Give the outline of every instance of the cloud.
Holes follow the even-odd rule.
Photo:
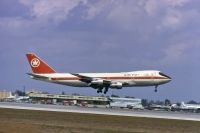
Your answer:
[[[22,16],[0,18],[0,30],[4,33],[4,31],[8,30],[10,34],[23,35],[37,35],[33,37],[41,38],[42,40],[46,39],[50,36],[52,40],[63,40],[61,45],[63,46],[68,42],[64,38],[70,38],[70,43],[76,42],[77,46],[80,46],[80,50],[84,48],[83,44],[88,44],[88,49],[92,48],[96,45],[102,45],[102,48],[97,52],[100,54],[102,53],[108,56],[114,53],[115,50],[119,52],[123,49],[126,53],[132,48],[134,53],[139,52],[133,48],[135,47],[139,47],[139,45],[147,47],[147,49],[152,47],[152,50],[156,50],[162,47],[166,48],[165,54],[166,56],[164,60],[176,59],[170,56],[170,50],[173,54],[179,48],[184,44],[181,42],[176,40],[172,40],[172,37],[176,37],[176,34],[180,32],[188,32],[188,27],[192,27],[191,25],[194,21],[199,22],[196,18],[200,16],[197,8],[183,7],[191,1],[184,0],[176,0],[178,1],[168,0],[159,1],[153,0],[113,0],[109,1],[105,0],[98,1],[76,0],[78,1],[64,0],[58,0],[60,1],[50,0],[47,1],[43,0],[18,0],[22,5],[28,7],[29,11],[26,17]],[[141,56],[141,58],[148,60],[154,58],[153,54],[149,53],[148,56]],[[79,22],[68,23],[71,19],[73,15]],[[134,60],[136,57],[130,54],[123,54]],[[179,58],[181,54],[180,49],[174,57]],[[63,34],[58,31],[67,29],[67,33],[63,32]],[[65,28],[58,29],[61,24]],[[113,53],[107,53],[110,49]],[[45,33],[45,37],[41,35]],[[171,49],[175,47],[175,51]],[[119,46],[123,44],[125,46]]]
[[[45,1],[47,0],[36,0],[34,1],[20,0],[20,3],[26,5],[24,6],[28,6],[30,9],[30,15],[35,18],[40,20],[47,21],[52,21],[58,23],[62,21],[66,20],[72,10],[81,4],[84,4],[88,1],[84,0],[73,0],[75,1],[69,0],[58,0],[60,1],[51,0]]]
[[[104,11],[108,9],[109,6],[110,8],[111,4],[112,6],[113,0],[102,0],[98,1],[94,2],[96,3],[91,3],[87,2],[89,3],[85,6],[87,7],[86,10],[86,14],[84,14],[83,18],[88,20],[92,20],[93,19],[103,12],[106,12]]]
[[[182,19],[183,19],[182,14],[181,12],[173,10],[171,10],[168,12],[167,13],[164,18],[163,17],[162,24],[161,25],[165,27],[172,28],[178,28],[181,24],[183,22]]]
[[[28,0],[30,1],[24,0],[19,0],[19,5],[24,6],[28,9],[26,13],[22,12],[21,15],[15,16],[0,17],[0,30],[3,30],[3,32],[7,32],[14,35],[14,34],[19,35],[19,33],[21,33],[25,35],[28,33],[29,34],[40,32],[42,30],[47,29],[47,27],[49,27],[48,29],[54,28],[62,22],[67,20],[72,14],[72,10],[79,6],[83,4],[83,5],[87,3],[87,0],[78,0],[74,1],[68,0],[58,0],[60,1],[51,0],[45,1],[47,0]]]
[[[183,20],[188,18],[184,17],[181,8],[176,7],[183,7],[191,1],[185,0],[175,0],[177,1],[169,0],[158,1],[154,0],[133,0],[135,1],[127,0],[103,0],[99,1],[77,0],[61,0],[57,1],[53,0],[19,0],[19,3],[29,9],[25,16],[12,17],[7,19],[3,19],[2,26],[4,22],[7,27],[8,26],[21,26],[19,25],[15,25],[16,22],[18,23],[22,23],[22,25],[34,25],[35,29],[38,26],[39,29],[48,25],[52,27],[57,26],[63,22],[67,22],[69,17],[75,17],[80,19],[78,20],[82,22],[91,21],[97,21],[94,19],[98,18],[101,22],[98,22],[104,25],[109,25],[109,27],[114,29],[127,31],[142,32],[144,33],[144,29],[147,32],[156,32],[156,28],[160,31],[164,28],[171,28],[178,27],[185,21]],[[189,11],[192,9],[185,9]],[[15,23],[12,23],[11,20],[15,22]],[[11,25],[6,24],[6,23],[10,23]]]
[[[183,6],[189,2],[191,0],[162,0],[164,3],[170,6],[177,7],[178,6],[179,7]]]
[[[145,10],[147,14],[151,16],[156,14],[159,7],[158,3],[160,3],[156,0],[149,0],[145,2],[144,6],[144,10]]]

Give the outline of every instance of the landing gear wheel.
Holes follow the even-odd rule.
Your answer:
[[[97,93],[102,93],[102,88],[98,88],[100,89],[97,89]]]
[[[97,93],[102,93],[102,90],[97,90]]]

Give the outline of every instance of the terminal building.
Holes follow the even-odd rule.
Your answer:
[[[87,104],[100,105],[105,105],[109,104],[109,99],[106,97],[102,97],[88,96],[84,96],[68,95],[53,94],[49,94],[37,93],[31,92],[27,94],[29,97],[31,101],[31,102],[49,104],[55,104],[60,103],[68,105],[83,105],[83,106]]]
[[[56,104],[71,105],[88,106],[88,107],[91,106],[91,107],[95,106],[110,107],[110,108],[117,107],[122,108],[139,109],[143,109],[142,102],[141,104],[141,99],[131,98],[110,97],[96,96],[90,96],[70,95],[52,94],[48,94],[40,93],[30,92],[27,94],[29,98],[29,101],[33,103],[52,104]]]
[[[4,91],[0,90],[0,100],[3,99],[7,98],[13,94],[9,91]]]

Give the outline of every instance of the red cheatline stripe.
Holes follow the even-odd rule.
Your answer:
[[[132,79],[168,79],[164,77],[93,77],[95,78],[99,78],[107,80],[117,80]],[[76,77],[54,77],[56,78],[51,78],[51,80],[79,80],[82,78]]]

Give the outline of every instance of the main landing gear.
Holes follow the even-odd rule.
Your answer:
[[[97,91],[97,93],[102,93],[103,88],[98,88]]]
[[[105,95],[108,91],[109,87],[105,87],[103,94],[104,93]],[[98,88],[97,91],[97,93],[102,93],[102,92],[103,88]]]

